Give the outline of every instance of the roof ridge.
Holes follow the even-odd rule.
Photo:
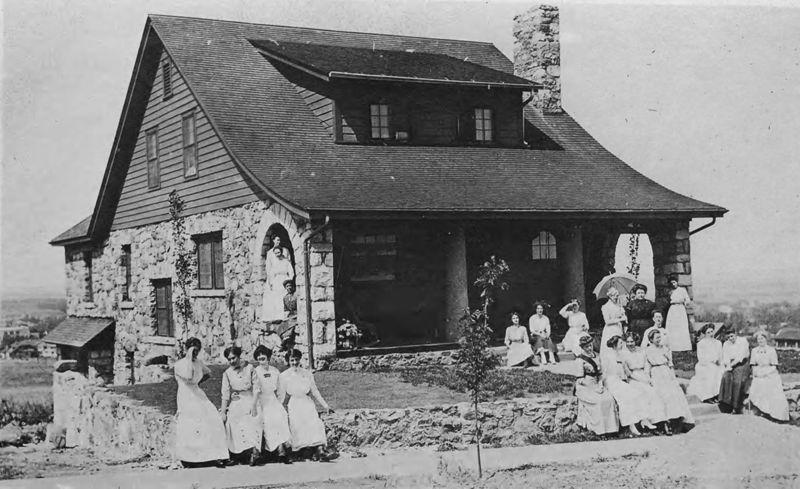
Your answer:
[[[312,27],[262,23],[233,20],[211,18],[192,16],[188,16],[165,14],[148,14],[148,18],[159,17],[163,17],[187,19],[201,20],[237,24],[241,24],[257,26],[276,27],[328,32],[352,34],[360,34],[385,37],[398,37],[412,39],[419,39],[439,41],[448,41],[495,46],[494,43],[487,41],[480,41],[463,39],[417,36],[360,31],[342,30]]]

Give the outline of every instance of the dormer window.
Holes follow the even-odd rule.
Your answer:
[[[387,140],[391,138],[389,124],[389,105],[384,103],[370,104],[371,139],[378,139]]]
[[[475,140],[478,142],[489,142],[493,141],[493,125],[492,121],[493,117],[493,113],[492,109],[486,108],[474,108],[475,134]]]

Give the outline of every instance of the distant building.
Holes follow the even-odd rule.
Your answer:
[[[776,348],[787,349],[800,349],[800,328],[796,327],[783,327],[774,338]]]
[[[27,326],[14,326],[10,327],[4,327],[0,328],[0,341],[4,340],[8,337],[9,338],[17,338],[21,339],[30,337],[30,328]]]
[[[37,345],[37,349],[40,357],[45,358],[57,358],[58,354],[57,347],[55,344],[47,343],[44,341],[39,341]]]

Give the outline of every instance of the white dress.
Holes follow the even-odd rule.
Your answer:
[[[671,351],[689,351],[692,349],[688,318],[685,306],[691,302],[688,293],[684,287],[678,287],[670,293],[670,301],[671,305],[668,311],[665,325],[668,335],[669,344],[668,345]]]
[[[778,363],[777,352],[773,347],[768,346],[762,347],[758,346],[751,351],[750,360],[752,368],[752,380],[749,393],[750,402],[760,411],[779,421],[789,421],[789,406],[784,393],[781,379],[776,367]]]
[[[525,327],[521,325],[517,326],[512,325],[507,327],[504,341],[508,348],[507,357],[507,366],[513,366],[521,364],[534,355],[533,350],[531,348]]]
[[[280,374],[278,399],[283,403],[285,396],[289,395],[288,415],[292,449],[296,451],[305,447],[323,446],[327,444],[327,439],[324,425],[316,409],[315,399],[321,404],[325,404],[314,382],[313,375],[308,370],[297,368],[290,368]]]
[[[535,314],[529,318],[529,330],[534,340],[533,349],[537,354],[546,350],[554,352],[556,351],[555,346],[550,337],[551,333],[551,327],[549,318],[545,315],[539,316]]]
[[[687,395],[697,397],[699,400],[704,401],[718,396],[723,373],[723,369],[721,365],[722,351],[722,344],[719,340],[709,337],[704,337],[697,342],[697,355],[698,361],[695,366],[695,373],[690,382],[687,389]]]
[[[575,394],[578,400],[577,407],[576,425],[598,434],[613,433],[619,431],[619,423],[614,399],[610,391],[604,388],[602,382],[602,366],[599,358],[585,355],[582,351],[575,361],[578,369],[575,387]]]
[[[576,356],[580,354],[582,350],[579,344],[580,337],[589,330],[589,325],[587,317],[583,312],[567,311],[565,306],[560,312],[561,316],[567,319],[569,328],[561,343],[564,351],[574,353]]]
[[[613,351],[607,345],[607,340],[616,335],[623,336],[622,322],[627,322],[627,317],[623,307],[609,300],[601,308],[602,313],[605,325],[602,332],[600,349],[601,357],[609,351]]]
[[[656,329],[660,331],[662,339],[662,344],[669,345],[668,335],[663,323],[660,328],[654,325],[646,329],[641,340],[641,348],[646,348],[650,345],[649,336],[651,332]]]
[[[267,451],[274,451],[282,444],[290,441],[290,434],[287,413],[283,405],[278,399],[276,395],[278,388],[280,372],[273,366],[263,367],[259,365],[255,368],[254,391],[259,398],[259,414]]]
[[[264,288],[262,311],[262,316],[261,320],[266,322],[281,321],[286,319],[286,313],[284,309],[284,303],[283,299],[286,294],[286,290],[283,284],[286,280],[290,280],[294,278],[294,271],[290,259],[285,257],[278,258],[270,251],[266,263],[266,280]]]
[[[185,357],[175,363],[174,370],[177,383],[176,444],[175,453],[177,460],[196,463],[228,459],[229,455],[225,442],[226,438],[224,425],[218,411],[198,385],[204,374],[208,374],[210,370],[199,360],[192,361],[189,357]]]
[[[619,354],[629,371],[630,375],[627,383],[639,392],[640,399],[644,404],[647,419],[654,423],[662,422],[668,419],[665,405],[655,388],[653,386],[644,351],[640,349],[633,351],[627,350],[623,351]]]
[[[616,351],[609,349],[606,353],[600,357],[603,370],[603,378],[606,387],[611,393],[617,403],[619,423],[624,426],[631,425],[647,418],[647,408],[641,397],[640,392],[626,382],[627,378],[624,368],[618,356]]]
[[[646,349],[645,354],[648,363],[652,385],[664,404],[667,418],[672,419],[682,418],[684,422],[689,423],[694,422],[686,397],[676,378],[674,373],[671,353],[668,348],[651,345]]]
[[[250,415],[254,404],[253,389],[253,368],[251,364],[247,364],[237,371],[230,367],[223,373],[221,392],[223,401],[229,400],[228,412],[225,427],[227,445],[230,452],[236,454],[252,448],[260,448],[260,428],[259,417]]]

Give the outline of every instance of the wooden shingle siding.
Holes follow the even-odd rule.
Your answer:
[[[113,230],[135,227],[169,219],[168,194],[176,188],[185,204],[185,214],[193,214],[235,206],[259,200],[259,197],[233,162],[228,152],[190,91],[181,75],[173,65],[172,72],[172,96],[164,100],[163,93],[163,66],[168,57],[162,49],[158,70],[156,74],[112,225]],[[195,112],[198,177],[186,179],[184,171],[182,119],[190,110]],[[159,189],[148,189],[145,132],[158,127]],[[318,96],[313,103],[320,105]]]

